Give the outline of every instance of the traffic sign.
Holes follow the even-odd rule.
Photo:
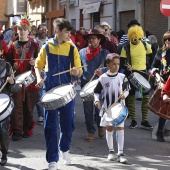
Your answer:
[[[160,9],[161,13],[165,16],[170,16],[170,0],[162,0],[160,4]]]

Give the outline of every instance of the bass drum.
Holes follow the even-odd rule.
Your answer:
[[[148,106],[149,110],[161,117],[167,119],[169,119],[170,121],[170,103],[168,102],[164,102],[161,96],[162,87],[165,85],[162,83],[161,83],[154,92],[148,104]],[[170,93],[167,95],[170,96]]]

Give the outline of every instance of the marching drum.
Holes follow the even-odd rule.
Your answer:
[[[151,86],[149,82],[140,74],[136,72],[133,72],[133,73],[128,76],[130,77],[128,77],[130,82],[133,84],[136,89],[140,90],[142,86],[142,91],[145,93],[149,91],[151,88]]]
[[[35,77],[32,71],[28,71],[15,77],[15,80],[16,84],[24,84],[25,86],[26,87],[27,87],[34,82],[36,78]]]
[[[164,119],[169,119],[170,121],[170,103],[168,102],[164,102],[161,96],[161,92],[164,85],[163,83],[160,83],[156,90],[154,92],[152,96],[149,101],[148,106],[149,110],[161,117],[166,118]],[[170,95],[170,91],[168,95],[169,97]]]
[[[107,111],[107,113],[105,113],[105,120],[111,123],[111,124],[116,126],[122,123],[126,119],[128,115],[128,111],[126,107],[125,108],[124,104],[120,103],[115,103],[114,105],[110,107]]]
[[[81,97],[83,101],[93,101],[94,99],[94,89],[96,86],[98,82],[98,79],[92,81],[91,82],[86,84],[80,91],[80,97]]]
[[[14,103],[12,99],[8,94],[4,93],[0,93],[0,122],[4,121],[5,119],[9,117],[12,112],[12,111],[14,107]]]
[[[64,106],[70,102],[76,95],[76,91],[73,86],[74,85],[68,84],[70,85],[64,85],[58,86],[46,92],[41,98],[40,102],[38,104],[43,107],[45,107],[46,110],[54,110],[60,107]]]

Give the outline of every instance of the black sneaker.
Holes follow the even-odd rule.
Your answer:
[[[142,121],[141,123],[141,127],[145,129],[153,129],[153,128],[149,123],[148,121]]]
[[[2,154],[1,160],[0,163],[1,166],[5,166],[7,162],[7,154]]]
[[[156,132],[157,140],[157,141],[161,142],[165,142],[164,136],[163,132],[158,131]]]
[[[134,120],[133,119],[130,125],[130,128],[133,129],[135,129],[137,126],[137,122]]]
[[[12,140],[15,141],[21,140],[23,136],[21,133],[14,132],[12,135]]]

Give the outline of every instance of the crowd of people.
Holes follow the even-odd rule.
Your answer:
[[[122,30],[117,32],[112,30],[111,26],[107,22],[103,22],[88,31],[82,26],[77,32],[68,20],[61,18],[54,19],[53,26],[55,34],[54,37],[48,37],[48,32],[47,25],[43,23],[37,26],[33,25],[26,15],[13,21],[11,28],[3,32],[0,26],[0,89],[2,94],[12,94],[12,97],[8,96],[4,95],[0,102],[1,107],[7,96],[13,103],[13,108],[10,114],[1,120],[0,115],[0,139],[2,156],[0,164],[3,167],[7,162],[7,156],[9,145],[9,135],[11,135],[13,141],[18,141],[24,138],[32,137],[35,124],[33,117],[33,111],[36,106],[39,119],[35,122],[39,125],[44,125],[44,131],[46,146],[46,159],[49,164],[48,170],[56,170],[58,167],[59,155],[61,155],[64,164],[67,165],[71,164],[69,153],[74,127],[74,113],[75,101],[74,96],[68,101],[63,105],[53,110],[56,101],[44,102],[43,106],[39,104],[43,95],[50,90],[52,94],[57,88],[67,84],[77,84],[78,79],[80,79],[82,89],[87,86],[94,80],[98,80],[94,90],[94,96],[83,100],[83,105],[87,135],[84,139],[88,142],[93,142],[95,137],[94,135],[96,131],[95,122],[98,130],[98,136],[102,139],[105,135],[108,148],[108,160],[116,160],[121,163],[129,163],[123,152],[124,144],[124,122],[129,113],[131,120],[130,128],[134,130],[137,126],[135,106],[135,95],[138,91],[142,101],[141,108],[142,116],[141,127],[152,131],[153,127],[149,122],[148,117],[149,89],[141,84],[139,89],[134,81],[134,73],[138,73],[147,80],[150,79],[154,80],[155,73],[161,75],[161,82],[166,84],[162,91],[162,99],[166,102],[170,101],[168,94],[170,87],[169,82],[170,60],[168,56],[170,55],[170,30],[163,35],[163,46],[159,48],[156,36],[148,32],[143,30],[140,24],[137,20],[131,20],[127,26],[128,30],[127,34]],[[108,117],[108,110],[113,107],[118,102],[125,110],[126,116],[119,122],[114,123]],[[164,129],[166,122],[165,118],[159,116],[158,128],[156,135],[158,141],[165,142],[164,135]],[[114,127],[116,127],[118,149],[118,153],[115,152],[113,144],[113,135]],[[152,87],[154,91],[160,82],[154,81]],[[57,132],[60,127],[60,131],[59,140]],[[112,115],[115,111],[110,111]]]

